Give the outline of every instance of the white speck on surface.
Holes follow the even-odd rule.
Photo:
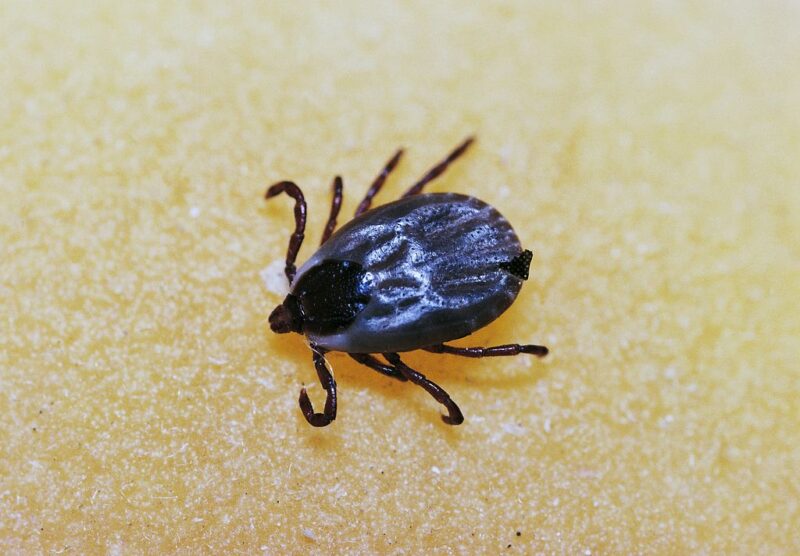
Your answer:
[[[527,431],[524,427],[516,423],[502,423],[502,428],[506,433],[511,434],[516,436],[520,436],[524,435]]]
[[[210,356],[209,355],[208,360],[212,365],[220,366],[225,364],[228,362],[228,358],[224,356],[220,357]]]
[[[284,272],[285,260],[279,259],[272,262],[260,272],[260,276],[266,289],[270,292],[284,297],[289,291],[289,286]]]
[[[202,27],[197,34],[197,42],[198,46],[203,47],[209,47],[213,45],[216,41],[216,33],[213,27]]]
[[[659,421],[659,425],[661,428],[665,428],[669,425],[674,421],[674,417],[670,414],[669,414],[660,419]]]
[[[336,498],[342,498],[347,496],[347,492],[345,488],[342,484],[337,483],[328,489],[328,492],[332,494]]]
[[[551,505],[555,507],[559,506],[560,503],[560,499],[558,498],[556,498],[552,500]]]
[[[550,433],[551,429],[551,419],[549,418],[545,418],[543,428],[545,433]]]
[[[661,202],[656,205],[656,209],[660,214],[664,214],[669,215],[675,214],[678,212],[674,204],[666,202]]]
[[[303,528],[302,530],[302,534],[307,538],[311,540],[316,541],[317,539],[316,535],[314,533],[311,529],[307,528]]]
[[[199,217],[201,213],[201,209],[198,207],[194,206],[190,208],[189,213],[190,217],[193,218],[197,218]]]
[[[506,167],[511,158],[513,149],[512,145],[509,143],[507,143],[501,147],[498,152],[501,164]]]
[[[441,470],[436,466],[432,466],[431,469],[431,471],[435,474],[439,475],[441,472]]]
[[[179,454],[184,453],[188,447],[188,443],[183,443],[180,448],[176,451],[172,453],[171,453],[165,457],[165,461],[175,457]],[[174,497],[165,497],[165,499],[170,498],[176,498]]]
[[[203,518],[197,517],[196,517],[191,520],[195,523],[200,523],[204,521]]]
[[[657,250],[657,246],[651,244],[645,243],[639,243],[636,247],[637,254],[642,255],[649,255],[653,253]]]

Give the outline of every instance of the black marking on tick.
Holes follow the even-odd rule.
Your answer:
[[[499,267],[524,280],[529,279],[529,269],[533,256],[532,252],[529,250],[524,250],[521,254],[506,262],[500,263]]]
[[[401,361],[399,352],[421,349],[436,353],[470,357],[511,356],[524,353],[542,357],[549,353],[545,346],[512,344],[486,347],[456,347],[443,343],[461,338],[492,322],[512,304],[528,274],[533,253],[522,249],[511,225],[495,208],[473,197],[452,193],[421,194],[426,185],[440,175],[469,148],[474,139],[468,138],[422,177],[399,200],[370,210],[371,203],[404,153],[399,149],[376,177],[356,211],[355,218],[335,232],[343,191],[341,177],[334,178],[331,210],[320,241],[321,248],[298,270],[294,263],[304,238],[307,208],[303,194],[294,182],[282,181],[267,189],[266,199],[285,193],[295,200],[295,225],[286,254],[285,273],[291,285],[290,293],[269,317],[270,327],[276,333],[296,332],[307,336],[318,377],[327,395],[323,413],[316,413],[304,387],[298,400],[304,417],[312,426],[327,426],[337,417],[337,387],[324,355],[330,351],[345,351],[356,361],[389,377],[419,385],[448,410],[442,420],[452,425],[463,423],[463,415],[446,391]],[[373,356],[381,353],[386,363]]]
[[[370,300],[370,281],[360,264],[349,261],[326,260],[303,274],[294,286],[292,295],[297,298],[303,332],[323,335],[335,333],[349,326]]]

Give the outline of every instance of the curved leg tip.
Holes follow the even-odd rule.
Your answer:
[[[549,354],[549,350],[546,346],[534,345],[525,345],[521,347],[521,353],[531,354],[541,358]]]
[[[464,421],[464,417],[459,410],[458,413],[454,415],[441,415],[442,420],[447,424],[453,426],[462,424]]]
[[[324,414],[317,413],[310,418],[306,417],[309,424],[315,427],[324,427],[329,425],[333,421],[327,418]]]
[[[459,425],[464,422],[464,418],[462,413],[459,407],[451,400],[445,404],[448,411],[448,415],[441,415],[442,419],[446,424],[453,425]]]
[[[312,405],[305,388],[302,388],[300,392],[299,403],[301,410],[308,423],[315,427],[323,427],[329,425],[335,417],[332,418],[323,413],[315,413]]]
[[[307,393],[307,390],[303,387],[300,392],[299,399],[299,405],[303,413],[308,420],[308,415],[314,413],[312,405]]]
[[[268,188],[265,194],[265,200],[276,196],[282,192],[283,188],[282,189],[283,184],[282,182],[273,185]]]

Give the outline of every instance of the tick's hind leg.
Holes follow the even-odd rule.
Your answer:
[[[451,354],[465,357],[476,358],[498,356],[513,356],[523,353],[543,357],[547,355],[549,351],[547,347],[538,345],[530,345],[510,344],[487,347],[458,347],[441,344],[422,348],[428,352]]]
[[[398,370],[395,367],[381,363],[378,359],[373,356],[368,354],[350,353],[349,356],[356,361],[382,374],[401,381],[407,381],[407,378]]]
[[[341,208],[343,193],[343,184],[341,176],[336,176],[332,184],[333,193],[331,209],[327,223],[324,229],[320,244],[321,245],[327,241],[335,229],[337,221],[337,218]]]
[[[327,366],[323,351],[319,348],[312,345],[313,355],[313,359],[319,379],[327,395],[323,413],[315,413],[312,405],[305,388],[301,389],[299,400],[299,404],[304,416],[309,423],[316,427],[321,427],[326,426],[335,420],[337,411],[337,393],[335,380]]]
[[[438,163],[432,168],[416,183],[404,193],[403,197],[411,196],[420,193],[426,185],[444,172],[451,163],[461,156],[474,141],[474,137],[469,137],[455,149],[444,159]]]
[[[295,215],[295,230],[290,238],[289,245],[287,251],[285,267],[285,273],[290,283],[293,281],[296,271],[295,261],[299,250],[303,242],[306,219],[307,207],[301,190],[295,183],[288,181],[284,181],[275,184],[268,188],[264,198],[269,199],[284,192],[295,200],[294,217]]]
[[[445,390],[433,382],[417,371],[404,364],[397,353],[384,353],[383,355],[390,364],[401,373],[407,379],[423,388],[437,401],[446,407],[448,414],[447,416],[442,415],[443,421],[448,424],[455,425],[461,424],[464,420],[463,415],[458,407]]]
[[[399,161],[403,153],[403,149],[399,149],[387,163],[383,169],[375,179],[366,193],[364,198],[356,209],[355,216],[358,216],[368,210],[375,195],[379,192],[388,176],[394,169]]]

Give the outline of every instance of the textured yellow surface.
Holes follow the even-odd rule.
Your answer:
[[[339,2],[329,4],[178,2],[6,2],[0,12],[0,553],[287,553],[449,553],[797,553],[800,549],[800,217],[800,10],[790,2],[585,3]],[[460,345],[521,341],[547,343],[553,354],[542,362],[522,357],[479,361],[417,353],[408,360],[449,391],[467,415],[463,427],[442,424],[437,404],[420,389],[373,374],[341,354],[330,357],[340,389],[339,419],[325,430],[309,428],[296,405],[303,382],[319,407],[323,398],[303,339],[270,334],[265,319],[280,297],[279,271],[292,221],[288,197],[265,204],[262,191],[274,180],[294,178],[308,195],[311,218],[301,261],[310,254],[328,210],[331,177],[345,176],[345,213],[351,214],[372,177],[397,146],[407,146],[407,156],[377,201],[389,200],[470,132],[480,139],[472,151],[430,189],[468,192],[490,201],[514,223],[525,245],[535,251],[531,278],[508,314]]]

